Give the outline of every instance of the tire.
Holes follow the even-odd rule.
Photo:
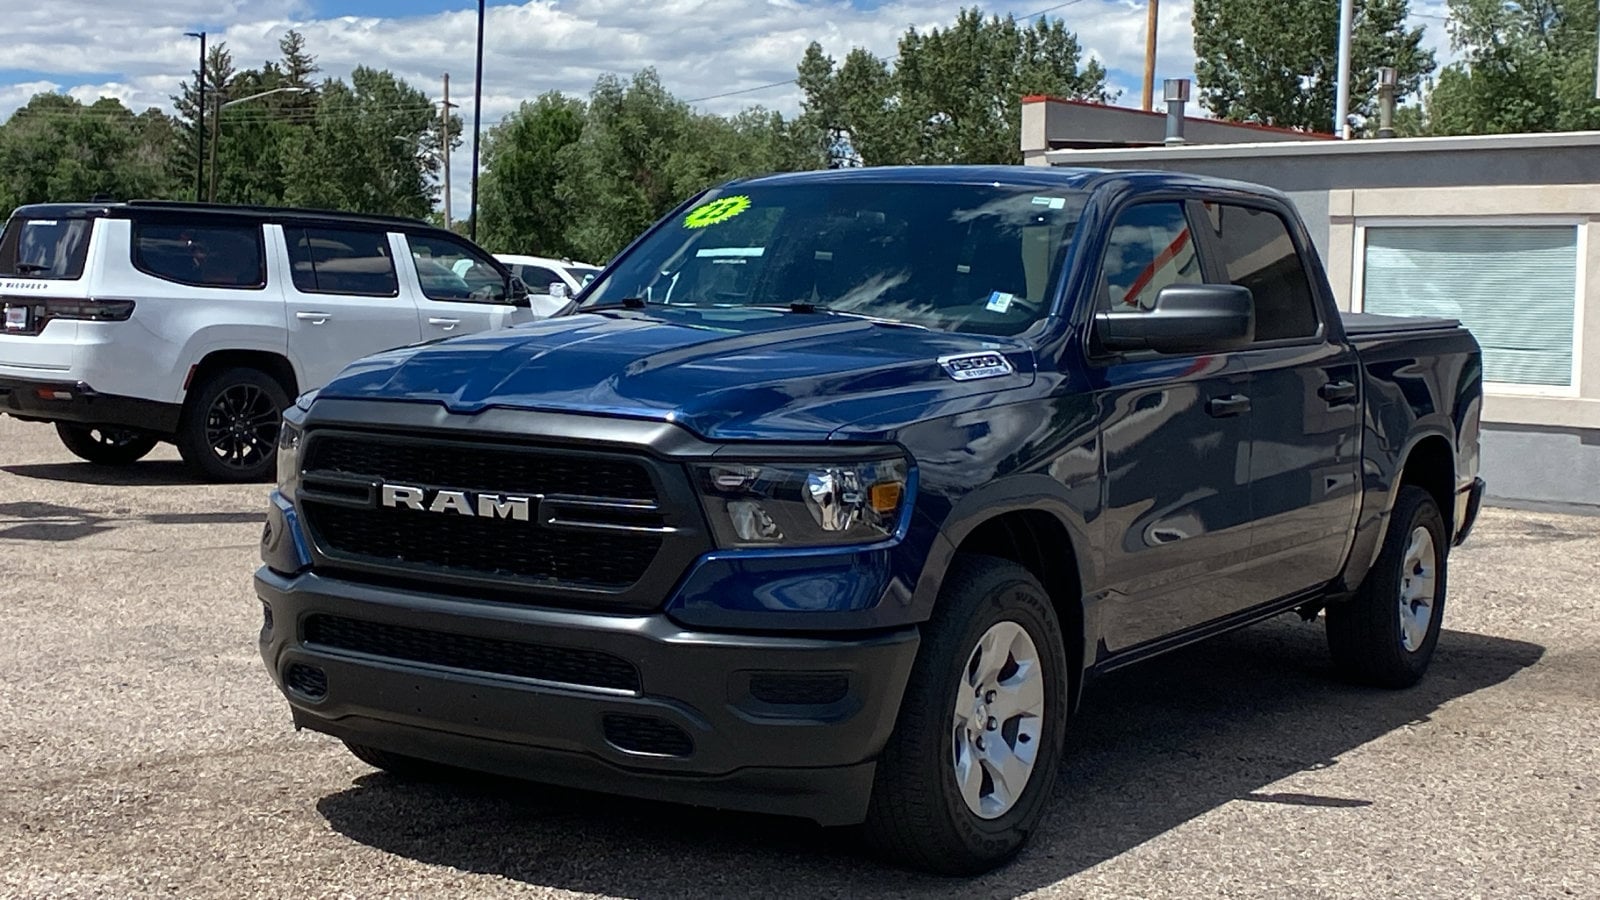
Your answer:
[[[258,370],[240,367],[223,370],[205,378],[186,406],[175,442],[184,461],[210,481],[235,483],[258,482],[275,477],[278,435],[282,414],[290,402],[287,391],[276,379]]]
[[[1343,602],[1330,604],[1325,612],[1326,632],[1334,667],[1341,677],[1354,683],[1387,688],[1404,688],[1416,684],[1425,673],[1436,648],[1445,607],[1448,549],[1444,521],[1432,496],[1418,487],[1402,486],[1378,557],[1357,595]]]
[[[992,557],[961,555],[948,574],[913,667],[894,730],[879,761],[867,818],[862,827],[867,842],[889,862],[932,873],[957,876],[981,874],[1006,862],[1022,848],[1039,821],[1054,787],[1064,740],[1069,676],[1059,620],[1044,588],[1027,570],[1012,562]],[[1016,686],[1024,675],[1014,667],[1017,655],[1029,655],[1018,634],[1031,642],[1039,702],[1024,704],[1042,715],[1009,719],[992,730],[975,716],[996,694],[982,685]],[[1010,804],[984,756],[999,751],[1014,760],[1032,743],[1034,766],[1011,789]],[[1012,643],[1012,661],[988,678],[979,672],[977,689],[969,676],[972,664],[983,658],[979,641],[993,632]],[[979,796],[978,811],[968,802],[958,781],[958,753],[977,777],[966,782]],[[984,751],[976,749],[970,724],[977,724],[977,738],[987,738]],[[1000,707],[989,723],[1004,717],[1010,705]]]
[[[57,423],[56,428],[59,438],[68,450],[80,458],[95,464],[107,466],[123,466],[132,464],[150,453],[158,443],[158,439],[127,429],[65,423]]]
[[[437,782],[458,780],[464,775],[463,771],[447,765],[383,750],[365,745],[344,741],[346,748],[357,758],[363,762],[397,777],[408,780]]]

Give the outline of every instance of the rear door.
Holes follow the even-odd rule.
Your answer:
[[[406,288],[413,293],[420,312],[424,337],[428,339],[493,330],[533,319],[528,307],[515,307],[508,300],[509,274],[487,254],[465,241],[447,235],[415,232],[403,235],[409,250],[406,260],[412,270],[406,277]]]
[[[272,227],[285,249],[292,276],[282,285],[288,307],[289,351],[307,383],[301,386],[306,390],[328,384],[347,364],[371,354],[417,342],[421,336],[418,311],[411,295],[401,290],[395,255],[405,247],[399,237],[380,229],[286,224]]]
[[[1248,565],[1251,524],[1249,375],[1242,360],[1232,353],[1181,355],[1142,352],[1102,355],[1091,346],[1089,365],[1102,428],[1104,585],[1111,611],[1101,626],[1109,650],[1116,652],[1199,625],[1222,614],[1248,588],[1238,578]],[[1150,308],[1157,293],[1167,285],[1201,283],[1204,277],[1184,203],[1173,200],[1139,202],[1117,214],[1103,260],[1097,312],[1133,314]]]
[[[522,280],[528,289],[531,308],[538,315],[547,316],[562,308],[575,293],[577,288],[572,279],[548,267],[531,264],[513,264],[508,266],[513,274]]]
[[[1332,579],[1341,568],[1357,508],[1361,429],[1358,360],[1336,323],[1324,321],[1332,300],[1318,295],[1323,282],[1304,264],[1313,250],[1290,224],[1294,220],[1268,203],[1231,200],[1203,204],[1202,253],[1210,260],[1212,279],[1250,288],[1256,307],[1256,338],[1251,350],[1240,354],[1251,376],[1251,444],[1249,480],[1255,523],[1252,531],[1247,595],[1275,600]]]

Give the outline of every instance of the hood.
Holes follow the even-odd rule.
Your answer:
[[[1028,344],[1015,339],[949,333],[837,315],[766,310],[658,307],[647,310],[610,310],[557,317],[510,328],[405,347],[356,361],[319,392],[321,397],[440,403],[455,412],[471,414],[491,407],[612,415],[674,422],[709,440],[819,440],[852,421],[911,406],[1025,386],[1034,379],[1035,362]],[[1014,373],[958,381],[938,362],[942,356],[986,352],[1003,353]]]

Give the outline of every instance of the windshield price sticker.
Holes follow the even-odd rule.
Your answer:
[[[687,213],[683,221],[684,226],[692,229],[701,228],[724,222],[741,214],[751,206],[750,197],[742,195],[716,199]]]
[[[989,311],[1000,313],[1006,313],[1015,298],[1014,294],[996,291],[991,293],[985,308]]]

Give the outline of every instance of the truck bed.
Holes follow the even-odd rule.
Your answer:
[[[1346,334],[1353,338],[1383,333],[1447,330],[1461,327],[1459,320],[1447,318],[1401,316],[1367,313],[1343,313],[1341,316]]]

